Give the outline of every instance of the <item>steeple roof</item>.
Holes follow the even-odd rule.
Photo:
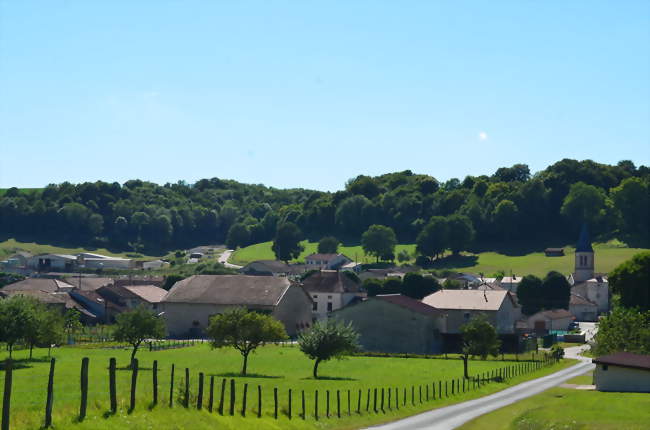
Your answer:
[[[587,225],[585,222],[582,227],[576,248],[576,252],[594,252],[591,243],[590,237],[588,231]]]

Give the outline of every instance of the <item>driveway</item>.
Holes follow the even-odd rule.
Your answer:
[[[580,363],[552,374],[516,385],[491,395],[430,411],[391,423],[372,428],[384,430],[407,430],[417,429],[448,430],[453,429],[479,416],[503,407],[561,384],[567,380],[592,370],[595,366],[591,363],[591,359],[579,356],[580,352],[587,348],[587,344],[576,347],[565,348],[565,357],[579,359]]]
[[[218,262],[223,264],[225,267],[235,269],[240,269],[244,266],[235,265],[235,264],[228,263],[228,259],[229,259],[234,250],[226,250],[218,257]]]
[[[579,327],[581,331],[581,332],[585,333],[585,341],[588,343],[592,341],[597,331],[597,323],[595,322],[579,322]]]

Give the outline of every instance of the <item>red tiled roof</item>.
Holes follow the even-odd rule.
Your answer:
[[[389,294],[385,295],[378,295],[374,298],[397,305],[410,310],[414,312],[429,316],[437,316],[442,313],[440,310],[409,297],[399,294]]]
[[[627,352],[620,352],[596,358],[592,360],[592,363],[613,365],[623,367],[650,370],[650,355],[638,354]]]

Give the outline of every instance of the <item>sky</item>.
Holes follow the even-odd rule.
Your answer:
[[[650,1],[608,1],[338,1],[56,1],[0,0],[0,187],[38,187],[61,182],[148,180],[159,184],[217,177],[284,188],[300,187],[332,191],[343,188],[346,181],[360,174],[375,175],[408,169],[444,180],[492,173],[499,167],[526,162],[534,172],[564,158],[587,159],[613,164],[627,158],[638,164],[650,165]]]

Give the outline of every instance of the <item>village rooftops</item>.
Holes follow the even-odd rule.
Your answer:
[[[410,297],[399,294],[387,294],[385,295],[378,295],[374,297],[374,299],[381,300],[427,316],[438,316],[442,314],[442,311]]]
[[[58,294],[55,294],[47,291],[39,290],[24,290],[6,291],[0,290],[0,294],[7,297],[20,296],[30,297],[35,299],[42,303],[49,304],[62,304],[66,303],[66,300]]]
[[[194,275],[174,284],[162,302],[167,303],[198,303],[224,305],[263,306],[276,306],[291,285],[286,277],[255,276],[240,275]]]
[[[563,309],[555,309],[551,310],[544,310],[537,313],[534,315],[542,315],[551,320],[568,318],[572,318],[574,317],[572,313],[567,310]]]
[[[127,286],[123,287],[143,300],[149,303],[157,303],[161,302],[166,295],[167,291],[159,287],[152,285],[138,285],[136,286]]]
[[[27,278],[27,279],[10,284],[2,287],[2,291],[19,291],[38,290],[48,292],[66,291],[71,290],[74,286],[59,280],[43,278]]]
[[[499,310],[505,300],[512,300],[512,297],[507,290],[498,290],[494,291],[486,290],[464,290],[442,289],[422,299],[423,303],[438,309],[474,310],[495,311]]]
[[[354,280],[344,272],[333,270],[322,270],[309,275],[302,283],[305,290],[310,293],[358,293],[363,291],[359,283]]]
[[[571,292],[569,305],[592,305],[596,306],[596,303],[593,302],[587,299],[580,295]]]
[[[114,282],[113,278],[99,277],[71,277],[63,279],[66,282],[76,288],[86,291],[93,291],[99,288],[113,284]]]
[[[598,364],[604,364],[617,366],[637,369],[650,370],[650,355],[639,354],[627,352],[620,352],[599,357],[592,360],[593,363]]]

